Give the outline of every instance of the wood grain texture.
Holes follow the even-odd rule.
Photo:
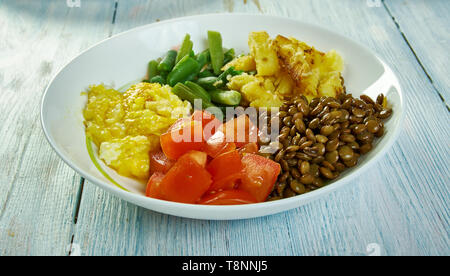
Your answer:
[[[421,43],[447,33],[445,21],[433,21],[427,11],[422,15],[418,9],[414,15],[420,23],[420,16],[432,21],[433,36],[423,41],[408,30],[410,22],[402,18],[394,6],[398,1],[385,1],[385,5],[372,5],[373,1],[343,1],[307,0],[255,1],[227,0],[118,1],[115,23],[111,25],[116,1],[81,1],[81,7],[69,9],[63,1],[0,1],[0,138],[0,237],[0,255],[63,255],[68,253],[71,238],[85,255],[366,255],[369,243],[379,243],[382,255],[449,255],[449,134],[449,115],[436,91],[448,91],[447,74],[438,67],[434,59],[449,56],[444,53],[420,52]],[[107,36],[141,25],[175,17],[211,12],[245,12],[281,15],[321,25],[361,42],[379,54],[398,74],[406,96],[407,114],[402,134],[393,149],[366,174],[341,190],[300,208],[268,217],[238,221],[206,221],[185,219],[160,214],[140,208],[116,198],[89,183],[85,184],[77,224],[73,221],[81,179],[55,155],[41,133],[38,115],[40,98],[52,75],[77,53]],[[396,18],[403,36],[389,14]],[[441,8],[427,7],[437,14]],[[424,1],[409,1],[407,5],[420,3]],[[429,74],[432,84],[423,69]]]
[[[450,255],[449,222],[449,138],[450,132],[448,127],[450,120],[447,110],[396,25],[383,5],[370,5],[365,1],[286,0],[278,1],[221,1],[179,1],[119,1],[113,33],[117,33],[136,26],[174,17],[211,12],[240,12],[263,13],[290,17],[326,27],[362,43],[377,52],[397,73],[404,90],[406,101],[406,118],[400,138],[388,154],[364,175],[344,188],[310,204],[284,213],[261,218],[238,221],[208,221],[184,219],[160,214],[140,208],[116,198],[89,183],[85,186],[74,241],[85,255],[366,255],[369,243],[379,243],[382,255]],[[446,32],[442,29],[435,32]]]
[[[437,91],[441,95],[448,105],[450,98],[450,82],[448,77],[450,74],[450,68],[448,65],[450,62],[450,57],[448,50],[450,43],[450,21],[449,17],[450,11],[450,2],[446,0],[435,0],[431,1],[423,0],[408,1],[404,0],[390,0],[385,2],[387,8],[397,23],[400,30],[405,36],[410,46],[413,50],[418,59],[432,81]]]
[[[80,177],[61,160],[51,149],[42,132],[39,117],[41,97],[52,76],[75,55],[93,43],[106,37],[110,29],[114,2],[90,3],[83,3],[85,10],[68,8],[65,1],[1,1],[0,6],[0,133],[0,255],[67,255],[73,233],[73,217],[76,210],[78,194],[80,186]]]

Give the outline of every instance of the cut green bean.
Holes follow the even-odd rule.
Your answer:
[[[161,61],[158,66],[158,70],[161,72],[169,72],[173,69],[177,55],[177,51],[173,50],[169,50]]]
[[[148,63],[147,80],[149,80],[155,76],[158,75],[158,71],[157,66],[158,68],[158,62],[155,60],[153,60]]]
[[[156,75],[158,76],[155,76],[150,79],[150,83],[161,83],[159,84],[164,85],[166,84],[166,80],[160,75]]]
[[[203,100],[210,101],[211,101],[211,97],[210,95],[204,88],[197,84],[191,81],[186,81],[185,84],[188,87],[193,91],[195,95],[196,95]]]
[[[230,49],[226,51],[225,50],[224,56],[224,60],[223,64],[225,65],[226,64],[235,58],[235,50],[232,48]]]
[[[241,95],[239,92],[232,90],[222,91],[224,90],[214,90],[209,92],[211,96],[212,102],[219,104],[230,106],[238,106],[241,100]]]
[[[217,82],[213,85],[217,88],[225,86],[229,80],[229,77],[227,76],[234,76],[239,75],[243,73],[243,71],[237,70],[235,70],[233,66],[231,67],[230,67],[223,72],[217,77]]]
[[[201,71],[198,76],[200,78],[210,77],[214,77],[214,75],[211,71],[204,69],[206,70]]]
[[[206,50],[197,55],[196,59],[199,64],[201,69],[208,63],[210,62],[210,54],[209,49],[206,49]]]
[[[189,56],[189,55],[191,52],[193,47],[193,43],[190,39],[190,35],[188,34],[187,33],[181,45],[176,58],[176,64],[181,61],[181,59],[185,57],[185,56]]]
[[[217,77],[211,76],[213,77],[208,77],[200,78],[197,80],[197,84],[198,84],[203,87],[203,88],[207,90],[212,90],[217,88],[213,85],[217,82]]]
[[[222,38],[220,33],[215,31],[208,31],[208,40],[209,48],[211,59],[211,64],[215,74],[219,75],[224,62],[224,54],[222,46]]]
[[[195,100],[201,100],[202,105],[201,109],[208,109],[208,111],[212,111],[213,115],[214,115],[219,118],[223,118],[223,114],[221,110],[215,105],[209,101],[205,100],[201,98],[187,86],[181,83],[178,83],[173,87],[172,92],[180,98],[180,99],[189,101],[192,105],[193,106],[195,106]]]
[[[199,71],[199,65],[197,61],[187,55],[180,60],[169,74],[167,77],[167,82],[171,87],[175,86],[178,82],[183,82],[194,79],[198,73]]]

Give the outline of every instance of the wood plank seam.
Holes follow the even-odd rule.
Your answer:
[[[117,11],[118,7],[118,4],[119,0],[116,0],[114,5],[114,9],[112,19],[112,24],[111,24],[108,36],[108,38],[112,36],[115,22],[116,18]]]
[[[77,195],[76,204],[74,210],[73,217],[73,221],[74,225],[76,225],[81,204],[82,195],[85,182],[85,178],[81,176],[80,179],[80,185],[79,190]],[[112,35],[113,30],[113,26],[115,23],[116,16],[118,7],[118,0],[115,0],[114,9],[113,13],[112,18],[111,26],[109,32],[108,37],[109,39]],[[73,241],[73,237],[72,235],[72,239]]]
[[[84,187],[85,181],[86,180],[82,177],[81,176],[80,183],[80,184],[77,195],[76,202],[74,209],[73,216],[73,224],[75,225],[77,224],[78,216],[81,204],[81,200]]]
[[[81,176],[80,177],[80,185],[77,193],[75,206],[74,207],[73,215],[72,219],[73,229],[71,237],[70,245],[68,248],[67,256],[71,256],[73,252],[73,242],[75,237],[76,227],[78,219],[78,215],[80,211],[82,198],[84,189],[85,182],[85,178]],[[114,5],[114,9],[113,11],[111,24],[107,38],[110,38],[112,35],[116,17],[118,6],[118,4],[119,0],[115,0]]]
[[[406,36],[402,30],[400,25],[396,19],[395,17],[387,6],[385,2],[385,0],[382,1],[384,7],[388,14],[392,19],[399,32],[416,59],[424,73],[430,82],[434,90],[438,95],[446,107],[448,111],[450,111],[450,107],[449,107],[441,93],[435,85],[430,75],[427,71],[422,62],[419,58]]]

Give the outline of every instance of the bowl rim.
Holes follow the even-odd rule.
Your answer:
[[[143,25],[118,33],[110,37],[103,39],[77,54],[55,73],[47,85],[40,102],[40,122],[46,139],[56,153],[65,163],[82,177],[90,182],[128,202],[153,211],[143,203],[146,202],[158,205],[169,210],[177,210],[188,208],[193,211],[211,212],[216,215],[221,214],[219,218],[211,218],[208,216],[195,214],[189,215],[178,215],[173,212],[154,211],[177,216],[198,219],[217,220],[231,220],[265,216],[281,212],[298,207],[320,197],[330,193],[347,184],[359,176],[386,154],[386,153],[396,141],[401,131],[405,116],[404,107],[404,97],[400,83],[393,71],[376,53],[366,46],[339,33],[315,24],[291,18],[274,15],[247,13],[208,13],[204,14],[194,15],[173,18]],[[205,205],[181,203],[151,198],[138,194],[120,189],[120,188],[95,178],[72,162],[68,156],[59,150],[48,130],[44,117],[44,108],[48,93],[53,83],[60,73],[66,69],[75,59],[101,44],[109,40],[113,40],[130,32],[137,32],[150,26],[154,26],[168,24],[179,21],[183,21],[200,17],[212,17],[210,16],[261,17],[270,18],[296,24],[301,24],[309,28],[315,28],[325,33],[331,33],[340,37],[356,45],[371,55],[375,57],[392,76],[399,96],[399,109],[395,112],[401,112],[398,118],[398,127],[392,130],[394,132],[391,138],[383,148],[373,157],[350,174],[327,185],[318,189],[304,194],[278,200],[250,204],[234,205]],[[252,212],[262,208],[266,208],[271,211],[266,212],[262,215],[255,214],[247,215],[241,215],[237,217],[224,214],[239,210],[241,212]],[[278,209],[271,207],[282,207]]]

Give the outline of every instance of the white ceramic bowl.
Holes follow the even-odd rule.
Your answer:
[[[281,17],[241,14],[211,14],[173,19],[144,26],[119,34],[101,42],[82,53],[66,65],[53,79],[44,93],[41,109],[42,127],[49,142],[56,152],[66,163],[89,181],[127,201],[154,211],[184,217],[203,219],[238,219],[262,216],[276,213],[300,206],[341,187],[357,177],[372,165],[389,149],[398,135],[404,111],[402,94],[397,78],[389,67],[368,49],[343,36],[317,26]],[[366,94],[374,98],[380,93],[385,93],[394,111],[392,116],[385,124],[385,134],[372,151],[361,158],[357,166],[348,170],[332,183],[318,190],[302,195],[277,201],[246,205],[224,206],[208,206],[177,203],[144,197],[145,186],[133,180],[117,175],[114,171],[103,165],[103,169],[117,182],[130,191],[125,191],[119,188],[110,181],[95,167],[88,154],[83,123],[82,110],[86,102],[86,96],[80,95],[91,84],[105,83],[117,88],[141,77],[145,74],[148,61],[161,56],[171,47],[180,43],[186,33],[190,34],[196,52],[205,48],[207,30],[216,30],[222,33],[224,47],[235,48],[238,53],[248,52],[247,39],[250,31],[265,30],[273,37],[278,34],[295,37],[323,51],[335,49],[343,56],[345,63],[344,77],[347,91],[355,95]]]

